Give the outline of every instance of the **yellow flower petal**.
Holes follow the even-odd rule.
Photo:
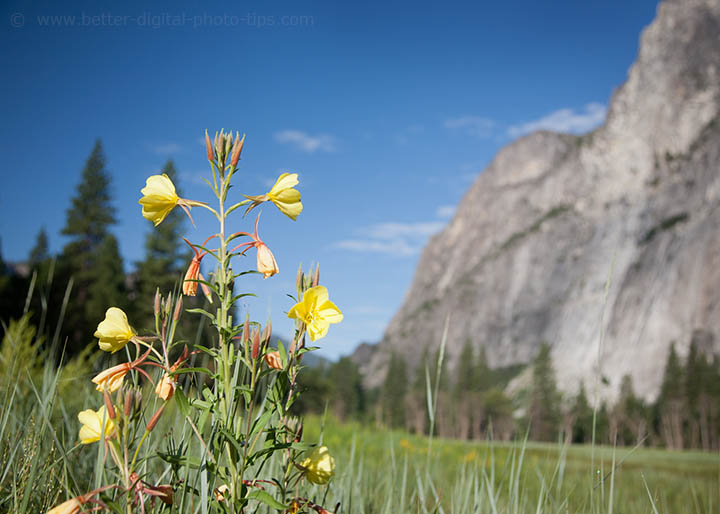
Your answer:
[[[301,196],[299,191],[291,188],[298,184],[298,174],[283,173],[278,179],[275,184],[265,196],[277,206],[279,210],[295,221],[302,210]]]
[[[292,307],[288,312],[288,317],[299,320],[305,323],[311,342],[323,337],[327,334],[330,324],[339,323],[343,318],[342,314],[335,304],[330,301],[327,289],[323,286],[316,286],[305,291],[302,300]]]
[[[81,511],[81,505],[77,498],[73,498],[60,504],[49,510],[46,514],[75,514]]]
[[[146,186],[140,191],[144,196],[138,201],[142,206],[142,215],[147,219],[154,222],[155,226],[162,222],[169,213],[178,203],[180,199],[177,194],[174,185],[170,179],[165,173],[161,175],[153,175],[146,180]]]
[[[326,446],[322,446],[315,449],[300,465],[304,469],[305,475],[310,482],[315,484],[322,485],[326,484],[334,474],[335,462]]]
[[[113,353],[124,347],[136,334],[128,322],[126,314],[120,308],[112,307],[106,311],[106,316],[104,320],[100,322],[93,336],[99,338],[99,347],[104,351],[108,351]]]
[[[101,406],[97,412],[90,409],[82,411],[78,414],[78,418],[82,425],[78,435],[82,444],[88,444],[99,441],[103,432],[106,439],[114,436],[116,429],[116,425],[108,416],[104,406]],[[103,431],[103,419],[105,422]]]

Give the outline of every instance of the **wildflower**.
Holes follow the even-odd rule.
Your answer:
[[[140,191],[144,196],[138,201],[142,206],[142,215],[147,219],[154,222],[155,226],[162,222],[172,209],[177,205],[180,200],[178,196],[174,185],[171,180],[165,173],[161,175],[154,175],[146,179],[146,186]]]
[[[213,491],[216,499],[219,502],[225,501],[226,497],[224,496],[229,493],[229,488],[225,483],[217,488]]]
[[[283,369],[282,361],[279,351],[274,351],[266,354],[264,358],[267,365],[271,368],[279,370]]]
[[[176,385],[176,381],[170,374],[164,373],[162,379],[158,383],[156,387],[155,392],[161,399],[167,401],[173,396]]]
[[[124,311],[116,307],[111,307],[106,312],[105,318],[98,326],[93,336],[99,338],[99,346],[101,350],[114,353],[124,347],[137,334],[128,323],[127,316]]]
[[[300,464],[308,480],[312,483],[319,485],[324,485],[329,481],[333,474],[335,463],[334,459],[330,454],[327,446],[322,446],[314,449],[312,453]]]
[[[323,286],[315,286],[305,291],[302,300],[292,307],[288,313],[288,317],[294,319],[298,319],[307,325],[307,329],[310,335],[311,342],[323,337],[327,334],[330,324],[338,323],[343,320],[343,315],[336,305],[329,301],[328,290]]]
[[[146,180],[146,186],[140,191],[144,195],[138,202],[142,205],[142,216],[153,222],[155,226],[159,225],[172,210],[176,206],[180,206],[192,220],[189,210],[192,206],[199,206],[206,205],[201,202],[194,201],[180,198],[177,194],[174,184],[166,174],[149,176]]]
[[[74,514],[79,513],[81,508],[81,504],[77,498],[73,498],[60,504],[49,510],[46,514]]]
[[[90,409],[82,411],[78,414],[78,418],[82,425],[79,434],[80,439],[82,444],[89,444],[98,441],[102,438],[107,439],[113,437],[116,431],[116,425],[108,416],[104,406],[101,406],[97,412]]]
[[[301,194],[293,187],[299,183],[297,173],[282,173],[269,192],[263,195],[255,196],[245,196],[253,202],[248,208],[245,213],[246,214],[256,206],[266,201],[271,201],[279,210],[295,221],[302,210]]]
[[[259,214],[255,221],[254,233],[250,234],[245,232],[239,232],[235,235],[248,236],[253,240],[239,245],[232,250],[234,251],[245,246],[245,249],[239,254],[244,255],[250,247],[255,247],[257,251],[257,271],[263,274],[265,279],[278,273],[279,269],[273,254],[266,244],[258,237],[258,230]]]
[[[92,382],[97,385],[96,389],[99,391],[105,391],[112,393],[118,390],[121,386],[125,376],[130,370],[132,368],[131,363],[122,363],[122,364],[114,366],[101,372],[92,379]]]

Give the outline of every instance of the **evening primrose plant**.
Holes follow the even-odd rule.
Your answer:
[[[148,333],[135,329],[123,310],[110,305],[95,334],[101,351],[126,354],[126,361],[103,370],[92,379],[98,392],[97,406],[78,413],[81,426],[79,437],[81,445],[99,444],[98,462],[102,463],[96,489],[58,504],[48,513],[65,514],[101,510],[123,513],[142,512],[201,512],[234,513],[264,511],[329,513],[322,505],[323,493],[334,475],[335,462],[328,448],[303,441],[303,422],[289,413],[300,392],[297,387],[303,354],[316,348],[306,347],[306,333],[313,343],[327,334],[330,325],[341,322],[343,314],[330,299],[327,288],[319,284],[319,267],[305,273],[299,268],[287,315],[295,321],[294,335],[287,349],[280,341],[271,348],[271,324],[252,321],[247,314],[234,318],[239,300],[252,293],[235,291],[249,273],[258,273],[269,279],[279,272],[273,252],[258,235],[259,215],[255,218],[253,232],[235,230],[236,225],[255,208],[268,201],[293,221],[303,212],[297,174],[283,173],[265,195],[243,195],[234,203],[229,198],[245,139],[222,131],[212,140],[205,132],[207,156],[212,171],[206,181],[218,202],[214,205],[179,197],[170,178],[165,175],[150,176],[141,192],[142,215],[157,227],[176,206],[188,213],[194,206],[204,209],[217,219],[218,231],[199,242],[184,239],[193,252],[180,292],[157,292],[154,301],[155,324]],[[176,337],[176,327],[184,313],[206,318],[216,330],[213,340],[198,341],[190,348]],[[207,301],[205,309],[183,309],[183,296],[196,296],[200,287]],[[256,269],[235,272],[248,250],[256,252]],[[206,279],[201,272],[202,259],[214,260],[215,268]],[[246,206],[242,217],[235,211]]]

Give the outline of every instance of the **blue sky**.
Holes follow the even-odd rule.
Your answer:
[[[59,233],[85,161],[96,137],[103,138],[119,222],[114,228],[129,270],[143,255],[143,240],[150,226],[141,216],[138,201],[146,177],[159,171],[168,157],[176,161],[186,198],[208,199],[201,177],[210,174],[201,140],[204,130],[233,129],[248,134],[235,194],[262,194],[284,170],[299,173],[304,212],[294,223],[271,206],[263,205],[260,234],[276,255],[282,273],[266,281],[254,276],[238,286],[259,295],[244,306],[259,320],[271,315],[278,332],[289,334],[291,327],[283,313],[290,308],[296,267],[320,261],[321,279],[346,318],[321,341],[322,355],[332,358],[349,353],[359,341],[376,341],[403,300],[426,237],[443,228],[466,189],[503,145],[537,128],[583,133],[602,122],[610,95],[624,80],[637,52],[640,31],[654,19],[657,1],[546,2],[518,1],[502,2],[430,3],[406,2],[227,2],[197,6],[187,2],[4,2],[0,10],[0,64],[4,72],[0,101],[0,172],[0,236],[5,260],[24,260],[41,226],[46,226],[54,252],[66,243]],[[197,228],[186,226],[190,240],[200,241],[215,230],[210,217],[195,209]],[[232,224],[238,230],[249,230],[251,223],[237,215]],[[254,256],[237,266],[254,267]]]

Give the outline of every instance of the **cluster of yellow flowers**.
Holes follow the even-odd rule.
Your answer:
[[[163,375],[155,386],[155,392],[165,403],[171,399],[176,386],[174,375],[188,356],[187,350],[172,366],[168,360],[167,350],[164,345],[162,356],[149,343],[153,338],[139,336],[128,320],[127,314],[117,307],[110,307],[94,333],[100,349],[114,354],[131,342],[135,344],[138,356],[142,345],[148,350],[133,361],[110,367],[97,375],[91,380],[105,397],[105,404],[96,411],[89,409],[77,414],[81,424],[79,438],[82,445],[105,440],[115,445],[119,437],[116,411],[108,395],[121,389],[125,376],[131,371],[137,371],[151,381],[149,375],[142,368],[145,364],[162,367]],[[244,195],[246,199],[224,213],[221,207],[220,214],[205,203],[179,197],[171,179],[165,174],[148,177],[139,203],[142,207],[142,215],[157,227],[175,207],[181,207],[192,221],[190,210],[194,207],[203,207],[214,213],[224,228],[224,216],[241,205],[248,205],[245,214],[265,202],[270,202],[292,220],[296,220],[303,208],[300,193],[294,188],[298,183],[298,175],[294,173],[282,173],[267,193],[255,196]],[[300,338],[306,331],[313,342],[326,336],[330,324],[339,323],[343,318],[341,311],[329,298],[328,289],[317,284],[317,270],[314,282],[298,290],[298,302],[288,310],[288,317],[297,320],[300,327]],[[274,255],[258,235],[259,214],[252,233],[236,232],[227,241],[237,237],[250,237],[249,241],[241,244],[229,251],[231,255],[243,254],[253,247],[257,253],[257,271],[267,278],[280,272]],[[183,295],[196,296],[199,284],[208,300],[213,302],[212,293],[200,271],[202,258],[211,252],[216,258],[218,251],[206,249],[208,242],[215,237],[223,237],[223,227],[221,232],[208,238],[202,245],[195,245],[184,239],[194,253],[183,281]],[[327,447],[322,446],[315,449],[297,466],[310,483],[325,485],[333,475],[335,462]],[[212,164],[222,163],[223,168],[228,157],[233,171],[237,164],[244,141],[237,134],[233,145],[232,134],[217,136],[213,147],[206,132],[208,158]],[[48,514],[79,512],[81,506],[100,490],[71,499],[50,510]],[[278,351],[264,352],[264,361],[270,369],[283,370],[283,359]],[[146,430],[151,430],[162,412],[164,405],[153,416]],[[128,392],[125,402],[125,417],[128,417],[130,397]],[[157,362],[147,361],[151,351],[155,354]],[[156,299],[156,321],[158,310],[159,295]],[[176,305],[178,317],[182,303]],[[131,473],[132,464],[125,472]],[[124,418],[120,416],[120,427]],[[256,332],[253,339],[259,339]],[[224,240],[222,250],[226,249]]]

